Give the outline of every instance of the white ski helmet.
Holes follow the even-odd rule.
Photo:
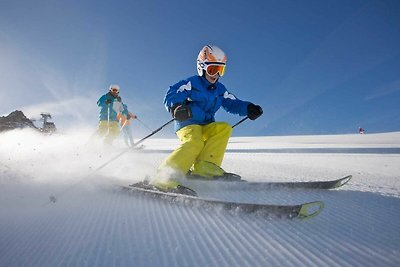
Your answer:
[[[120,88],[119,85],[115,84],[113,84],[109,86],[109,91],[112,91],[112,89],[117,89],[119,93]]]
[[[197,58],[197,71],[199,76],[202,76],[205,70],[211,76],[215,76],[218,72],[221,77],[224,73],[225,67],[226,66],[227,58],[223,50],[218,47],[214,45],[205,45],[201,50]],[[210,74],[207,68],[209,66],[213,73]],[[214,66],[213,68],[210,66]]]

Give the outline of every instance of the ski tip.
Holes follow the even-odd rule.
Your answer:
[[[333,188],[337,188],[342,186],[349,182],[351,180],[352,176],[353,175],[350,175],[346,176],[338,180],[338,181],[334,186]]]
[[[297,217],[303,219],[311,218],[316,216],[322,211],[324,207],[324,203],[320,201],[316,201],[314,202],[306,203],[302,205],[300,209]]]

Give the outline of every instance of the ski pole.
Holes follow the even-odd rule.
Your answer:
[[[237,126],[249,118],[247,115],[246,117],[242,119],[232,126],[232,128],[236,127]]]
[[[144,140],[152,136],[158,132],[166,126],[174,121],[174,119],[171,119],[171,120],[167,122],[151,133],[145,137],[141,139],[132,145],[132,148],[143,142]]]
[[[136,116],[136,120],[137,120],[146,128],[151,131],[150,127],[149,127],[144,123],[137,117]]]
[[[127,122],[127,121],[126,119],[120,129],[120,132],[122,132],[122,131],[125,126]]]
[[[141,143],[161,130],[166,126],[175,120],[173,119],[171,119],[171,120],[161,126],[148,135],[144,137],[135,143],[133,143],[131,147],[128,148],[121,152],[111,159],[100,166],[96,169],[95,169],[91,175],[100,170],[110,163],[118,158],[122,155],[124,154]]]
[[[132,144],[132,146],[126,149],[118,154],[114,157],[97,168],[88,176],[90,176],[92,175],[103,168],[107,165],[121,156],[144,141],[158,132],[162,129],[169,124],[175,120],[173,119],[171,119],[171,120],[164,124],[160,127],[148,135],[144,137],[135,143]]]
[[[100,170],[121,156],[129,151],[133,148],[141,143],[147,139],[163,129],[163,128],[175,120],[171,118],[171,120],[167,122],[154,131],[148,135],[144,137],[137,142],[132,144],[132,146],[126,149],[115,156],[109,160],[98,167],[89,174],[84,177],[76,183],[67,188],[57,196],[57,197],[53,195],[49,196],[49,201],[43,204],[43,206],[47,205],[51,203],[55,203],[57,200],[57,198],[59,198],[73,188],[83,181],[92,176]]]
[[[108,105],[108,107],[107,112],[108,110],[107,114],[108,128],[107,135],[111,134],[110,133],[110,105]]]

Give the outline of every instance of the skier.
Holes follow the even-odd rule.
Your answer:
[[[197,75],[190,77],[171,86],[165,95],[164,104],[175,120],[175,131],[182,144],[160,165],[156,178],[149,182],[159,190],[179,193],[183,187],[175,178],[189,174],[201,177],[205,179],[216,179],[228,175],[221,167],[227,144],[232,131],[232,126],[227,123],[215,121],[215,114],[221,106],[228,112],[242,116],[247,116],[253,121],[264,113],[261,107],[250,102],[240,100],[226,89],[224,85],[218,79],[224,75],[227,58],[224,52],[218,47],[214,45],[206,45],[201,50],[197,59]]]
[[[130,125],[132,119],[136,119],[138,117],[137,116],[129,111],[127,105],[123,103],[123,110],[121,114],[117,116],[119,121],[120,126],[120,130],[123,134],[125,143],[128,147],[131,147],[134,143],[132,135],[132,131]]]
[[[96,104],[100,107],[99,118],[99,123],[97,133],[100,137],[104,137],[104,144],[111,145],[114,140],[119,134],[119,128],[117,118],[118,114],[122,113],[123,109],[121,97],[119,95],[120,87],[114,84],[109,86],[109,92],[100,97]]]

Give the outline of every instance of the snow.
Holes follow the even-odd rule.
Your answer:
[[[154,174],[158,165],[179,142],[175,139],[150,138],[144,142],[145,149],[127,152],[97,171],[94,171],[126,149],[120,139],[113,147],[104,148],[91,140],[91,131],[71,132],[49,136],[44,136],[29,130],[17,130],[0,134],[0,266],[400,266],[400,132],[361,135],[357,134],[315,136],[231,137],[222,168],[240,175],[250,181],[293,181],[326,180],[352,174],[354,178],[340,190],[261,190],[248,187],[224,186],[219,184],[187,182],[202,196],[215,199],[241,201],[257,203],[290,204],[319,200],[325,202],[325,209],[316,217],[308,220],[263,218],[255,215],[248,216],[168,203],[142,197],[118,193],[111,189],[113,184],[129,184]],[[51,195],[56,197],[56,203],[48,202]]]

